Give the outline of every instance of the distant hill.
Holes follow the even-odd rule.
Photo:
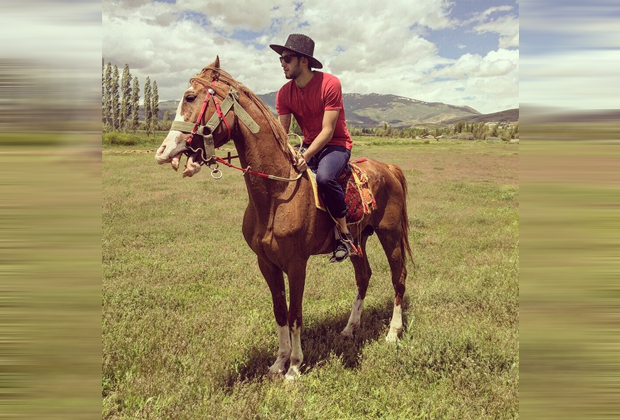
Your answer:
[[[519,121],[519,108],[515,108],[517,109],[512,109],[493,113],[489,114],[482,114],[474,116],[462,118],[457,118],[449,120],[444,121],[445,124],[455,124],[461,121],[469,123],[492,122],[512,122]]]
[[[368,128],[380,126],[385,122],[395,128],[409,127],[424,124],[441,124],[450,119],[456,119],[461,120],[465,118],[481,115],[478,111],[470,107],[460,107],[437,102],[426,102],[394,95],[370,94],[348,94],[344,93],[343,98],[347,122],[349,126]],[[275,105],[276,91],[268,94],[258,95],[261,100],[275,113]]]
[[[343,98],[348,126],[367,128],[381,126],[384,122],[395,128],[410,127],[420,125],[451,125],[460,121],[467,122],[492,122],[519,121],[519,109],[514,109],[488,114],[482,114],[469,106],[457,106],[436,102],[429,102],[393,95],[371,94],[348,94],[344,93]],[[160,101],[159,108],[159,118],[163,119],[164,114],[167,109],[173,119],[179,102],[178,100]],[[257,95],[275,115],[275,106],[276,92],[265,94]]]

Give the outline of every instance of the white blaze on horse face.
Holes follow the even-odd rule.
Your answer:
[[[181,154],[178,150],[180,145],[185,141],[186,135],[179,131],[174,130],[170,130],[159,149],[157,150],[155,158],[158,163],[161,164],[171,162],[175,171],[178,167]],[[174,121],[184,121],[181,111],[182,109],[183,99],[179,102]]]
[[[184,120],[184,119],[181,112],[182,111],[182,107],[183,99],[179,102],[176,113],[174,121],[179,121],[183,122]]]

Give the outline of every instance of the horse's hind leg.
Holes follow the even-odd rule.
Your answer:
[[[370,278],[372,273],[366,254],[366,243],[368,236],[367,234],[362,234],[362,239],[360,245],[363,255],[362,257],[352,256],[350,258],[354,268],[355,272],[357,288],[357,294],[353,304],[352,310],[346,326],[341,333],[346,338],[353,338],[354,331],[359,328],[364,299],[365,298]]]
[[[389,342],[394,342],[398,340],[398,336],[401,332],[403,328],[402,313],[402,303],[405,290],[405,282],[407,274],[404,251],[404,247],[402,243],[402,235],[400,231],[390,230],[392,231],[383,231],[378,228],[377,234],[387,257],[390,266],[392,277],[392,283],[394,288],[395,294],[393,313],[390,324],[390,328],[385,340]]]

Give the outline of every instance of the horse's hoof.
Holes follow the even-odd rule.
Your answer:
[[[346,330],[341,331],[341,334],[345,340],[353,340],[354,336],[353,332],[352,330],[348,330],[344,329]]]
[[[273,381],[278,380],[282,378],[284,372],[280,371],[275,371],[269,370],[267,374],[267,377],[271,380]]]
[[[398,334],[398,333],[390,331],[386,337],[386,342],[391,343],[395,343],[399,341]]]
[[[294,381],[300,378],[301,375],[298,368],[297,367],[291,366],[285,376],[285,379],[289,381]]]

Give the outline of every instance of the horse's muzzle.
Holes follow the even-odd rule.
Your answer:
[[[175,148],[170,148],[164,144],[156,151],[155,159],[159,165],[171,162],[173,158],[179,154],[184,152],[188,150],[187,146],[185,142],[181,142],[176,144]]]

